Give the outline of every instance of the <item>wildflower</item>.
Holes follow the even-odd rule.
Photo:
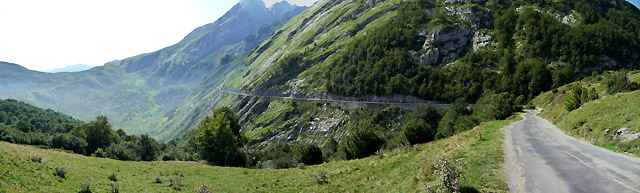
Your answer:
[[[425,183],[424,181],[423,186],[425,186],[426,188],[427,184],[426,181]]]
[[[458,182],[455,180],[453,180],[452,183],[455,184]]]

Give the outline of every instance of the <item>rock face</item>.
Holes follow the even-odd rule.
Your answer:
[[[479,50],[487,46],[492,43],[493,37],[486,31],[476,31],[472,39],[473,43],[472,48],[474,52]]]
[[[425,41],[420,52],[421,53],[414,53],[414,57],[418,57],[419,63],[426,65],[439,65],[451,62],[463,54],[463,48],[471,41],[472,37],[476,30],[473,28],[464,28],[462,29],[456,29],[448,31],[441,31],[433,32],[427,31],[421,32],[417,35],[424,37]]]
[[[621,142],[628,142],[636,139],[640,137],[640,133],[636,133],[632,131],[629,131],[629,128],[625,127],[621,128],[616,132],[611,135],[611,140],[615,140],[620,139],[623,141]]]

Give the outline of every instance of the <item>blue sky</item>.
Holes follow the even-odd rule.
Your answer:
[[[640,0],[629,0],[629,2],[630,2],[636,6],[636,7],[640,8]]]
[[[2,0],[0,6],[0,61],[16,63],[33,70],[47,70],[77,64],[84,64],[94,66],[101,65],[109,61],[125,58],[158,50],[176,43],[197,27],[213,22],[239,1],[237,0],[109,0],[98,1],[76,0]],[[311,5],[316,0],[287,0],[291,3],[301,5]],[[263,0],[267,6],[281,0]],[[630,0],[636,6],[640,5],[640,0]]]
[[[175,44],[195,28],[213,22],[238,2],[238,0],[110,0],[97,1],[77,0],[1,0],[0,6],[0,61],[16,63],[31,69],[40,71],[78,64],[84,64],[94,66],[101,65],[107,62],[157,50]],[[292,0],[291,3],[310,4],[316,0]],[[269,7],[276,0],[264,0]]]

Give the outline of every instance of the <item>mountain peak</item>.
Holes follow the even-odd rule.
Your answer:
[[[261,0],[241,0],[239,4],[244,8],[246,9],[251,8],[266,8],[266,7],[265,3]]]

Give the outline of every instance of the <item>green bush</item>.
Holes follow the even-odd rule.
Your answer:
[[[350,135],[343,140],[340,145],[345,154],[347,159],[351,159],[362,158],[373,154],[381,148],[385,141],[377,135],[374,131],[367,129],[356,129],[351,131]]]
[[[630,81],[628,77],[627,76],[628,72],[625,70],[621,71],[619,71],[612,73],[606,82],[607,94],[611,95],[614,94],[622,92],[627,92],[635,90],[637,90],[639,86],[638,83]]]
[[[117,177],[115,173],[111,173],[108,177],[109,180],[116,182],[118,181]]]
[[[55,173],[54,174],[64,179],[66,177],[67,169],[65,167],[59,166],[57,166],[53,169],[55,169]]]
[[[295,152],[297,159],[297,163],[302,163],[308,165],[312,165],[319,164],[323,163],[323,158],[322,151],[318,146],[311,144],[301,144],[295,146]]]
[[[42,159],[42,157],[38,155],[32,155],[31,157],[30,155],[30,160],[33,162],[41,163]]]
[[[111,191],[111,193],[119,193],[119,185],[115,183],[110,183]]]
[[[197,193],[213,193],[213,190],[211,186],[207,184],[202,183],[200,187],[196,188],[194,191]]]
[[[407,118],[407,122],[402,126],[402,130],[404,135],[407,140],[411,145],[421,143],[432,141],[436,138],[436,129],[441,118],[440,114],[433,106],[429,105],[419,105]]]
[[[434,191],[431,187],[427,186],[427,190],[430,192],[444,192],[459,193],[462,187],[461,184],[461,180],[464,179],[464,167],[466,163],[462,161],[462,158],[454,160],[450,160],[446,158],[441,157],[436,165],[434,166],[435,170],[433,174],[439,181],[438,185],[437,190]]]
[[[316,183],[317,184],[327,184],[328,182],[327,175],[328,171],[324,170],[319,170],[317,174],[312,177],[312,181]]]
[[[81,182],[81,191],[80,189],[79,193],[92,193],[91,187],[92,183],[88,180],[83,180],[85,181]]]
[[[183,186],[182,181],[182,177],[175,175],[177,176],[171,177],[169,177],[170,185],[171,188],[178,191],[182,190]]]

